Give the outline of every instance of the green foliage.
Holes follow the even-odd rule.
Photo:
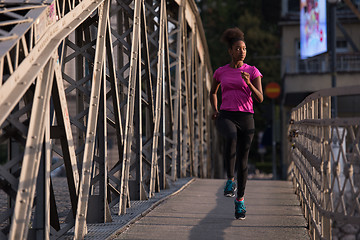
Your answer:
[[[261,72],[264,76],[263,81],[263,85],[269,82],[274,81],[279,82],[280,72],[280,36],[277,24],[278,18],[280,14],[280,5],[279,1],[254,0],[231,0],[227,1],[219,0],[208,0],[198,2],[199,7],[208,44],[212,66],[214,70],[223,65],[227,64],[230,60],[226,44],[220,41],[221,35],[227,28],[234,27],[239,27],[245,33],[245,37],[247,48],[247,57],[244,61],[251,65],[255,65]]]
[[[247,56],[245,60],[246,63],[257,67],[263,75],[262,83],[264,92],[267,83],[272,82],[277,82],[280,84],[280,30],[278,27],[278,23],[280,16],[280,9],[281,1],[257,0],[198,0],[197,2],[206,36],[213,70],[230,62],[230,57],[228,53],[226,44],[220,41],[222,33],[228,28],[233,27],[238,27],[244,32],[247,49]],[[270,106],[271,100],[265,97],[264,103],[259,104],[254,101],[255,119],[255,123],[257,131],[264,131],[269,122],[263,111],[266,107]],[[256,162],[260,157],[257,152],[257,134],[255,134],[249,158],[250,161]]]
[[[239,17],[238,22],[238,26],[244,31],[247,48],[247,56],[246,60],[250,65],[254,65],[260,70],[264,77],[263,80],[264,87],[266,83],[273,81],[277,81],[280,76],[280,62],[278,57],[279,55],[279,37],[271,32],[267,30],[261,28],[261,20],[257,17],[252,14],[248,11],[245,11],[245,14]]]

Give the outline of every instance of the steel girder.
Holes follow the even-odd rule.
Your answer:
[[[126,209],[131,206],[131,200],[145,200],[167,187],[169,182],[182,177],[209,177],[212,164],[210,160],[212,153],[210,139],[213,134],[209,117],[208,95],[212,73],[205,39],[199,15],[194,2],[189,0],[173,1],[128,0],[70,1],[56,0],[52,1],[32,0],[28,1],[6,0],[0,6],[0,52],[0,145],[1,149],[0,174],[0,190],[5,197],[0,199],[6,207],[0,208],[0,238],[19,239],[56,239],[74,229],[74,238],[81,239],[87,234],[86,223],[112,221],[111,213],[126,214]],[[60,167],[65,168],[65,192],[52,175]],[[56,192],[68,195],[68,201],[62,200]]]

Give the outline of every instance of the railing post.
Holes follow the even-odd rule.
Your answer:
[[[310,181],[309,184],[308,189],[308,193],[307,198],[309,202],[309,212],[310,212],[308,221],[309,225],[310,233],[313,239],[315,235],[316,231],[316,226],[312,223],[314,223],[314,217],[315,207],[313,199],[310,193],[315,187],[314,181]],[[307,148],[313,155],[313,148],[314,150],[313,143],[314,143],[310,137],[309,136],[314,136],[314,126],[308,126],[306,129],[307,133],[308,133],[308,137],[306,137],[307,147]],[[314,100],[311,100],[311,101],[307,103],[308,108],[307,115],[307,119],[314,119]],[[314,167],[312,165],[311,169],[312,179],[316,176]]]
[[[322,141],[323,141],[322,148],[322,154],[321,152],[322,160],[322,196],[323,194],[322,203],[322,207],[325,211],[332,207],[330,202],[331,174],[331,164],[329,150],[329,143],[331,131],[330,126],[323,126]],[[321,234],[323,238],[330,240],[332,239],[331,228],[331,219],[323,214],[322,213],[321,220]],[[321,119],[331,119],[331,97],[322,97],[320,107],[321,107],[320,114]]]
[[[319,119],[319,100],[318,98],[313,101],[313,114],[312,119],[316,120]],[[316,206],[315,201],[313,204],[313,209],[314,219],[316,226],[319,226],[319,210]],[[317,142],[316,146],[313,146],[314,153],[313,154],[317,157],[319,157],[321,155],[319,154],[320,150],[321,142]],[[317,230],[314,231],[313,239],[318,240],[322,239]],[[315,130],[316,131],[314,135],[317,136],[321,135],[320,134],[320,128],[321,127],[318,126],[314,127]],[[313,174],[319,174],[316,169],[313,168]],[[315,183],[314,186],[315,188]]]
[[[311,222],[310,208],[309,210],[309,208],[311,204],[311,199],[309,194],[309,190],[304,178],[302,178],[302,183],[304,191],[304,195],[306,199],[309,203],[309,207],[306,203],[306,201],[304,201],[304,209],[305,217],[307,221],[309,228],[311,234],[312,229]],[[303,116],[302,120],[306,120],[309,119],[309,102],[303,106]],[[308,137],[304,135],[302,135],[301,138],[301,144],[307,149],[309,148],[309,144]],[[301,132],[308,134],[309,128],[304,126],[302,126]],[[303,162],[307,162],[305,157],[303,155]]]

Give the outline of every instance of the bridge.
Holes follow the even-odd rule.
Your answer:
[[[195,2],[191,0],[25,0],[2,0],[0,4],[0,143],[1,150],[0,177],[0,239],[88,239],[93,231],[111,228],[117,238],[122,228],[114,223],[132,223],[134,212],[147,213],[160,203],[177,197],[201,183],[209,188],[210,198],[218,199],[223,183],[210,178],[218,177],[222,171],[217,134],[210,118],[209,94],[212,72],[203,28]],[[289,129],[290,134],[289,157],[292,163],[289,173],[306,217],[301,217],[294,199],[291,203],[293,214],[285,213],[289,218],[298,217],[297,225],[284,225],[267,229],[290,229],[294,236],[302,236],[307,227],[313,239],[329,238],[338,234],[356,234],[359,224],[359,192],[354,174],[359,156],[359,117],[333,121],[329,113],[313,106],[331,106],[331,96],[345,94],[360,95],[359,87],[322,93],[321,98],[327,101],[309,99],[294,111]],[[341,157],[331,158],[328,150],[338,128],[347,129],[346,140],[350,139],[351,148],[340,148]],[[269,181],[269,189],[275,189],[278,183],[286,189],[287,199],[296,196],[289,190],[289,182]],[[217,202],[210,202],[209,216],[223,213],[214,210],[229,199],[223,198]],[[249,194],[249,198],[260,199],[269,194],[264,190],[263,195]],[[255,190],[266,182],[250,182]],[[331,171],[333,166],[340,166],[341,161],[344,170]],[[335,194],[334,182],[340,186]],[[249,208],[256,208],[256,204],[249,203]],[[336,226],[337,221],[344,221],[343,225]],[[344,227],[356,229],[350,233]],[[206,215],[198,225],[206,222]],[[339,180],[342,171],[345,177]]]

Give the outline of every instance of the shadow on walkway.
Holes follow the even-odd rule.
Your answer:
[[[189,236],[190,240],[204,239],[208,240],[215,239],[239,239],[243,240],[250,239],[309,239],[306,223],[298,202],[297,197],[293,192],[291,183],[284,181],[268,181],[254,180],[248,181],[245,197],[245,202],[247,209],[247,219],[243,221],[234,219],[234,198],[223,197],[223,188],[226,181],[216,180],[208,180],[208,183],[201,182],[208,191],[215,190],[217,194],[204,191],[206,196],[216,197],[216,202],[209,200],[203,200],[204,204],[208,204],[212,207],[204,218],[200,220],[198,224],[191,229]],[[211,183],[213,187],[208,187]]]
[[[194,226],[190,232],[189,240],[193,240],[206,239],[203,237],[207,236],[206,240],[207,239],[224,239],[225,234],[225,230],[232,226],[233,221],[235,221],[234,216],[234,198],[225,197],[223,194],[223,188],[224,186],[220,186],[217,190],[215,195],[216,199],[216,204],[214,208],[200,221],[198,225]],[[207,200],[203,200],[205,205]],[[225,179],[223,184],[225,185]],[[216,190],[215,188],[212,189]]]
[[[196,179],[193,183],[181,192],[166,201],[137,222],[129,227],[126,231],[119,235],[116,239],[136,239],[167,240],[171,239],[182,240],[228,240],[239,239],[243,240],[282,239],[286,240],[291,239],[299,239],[304,240],[309,239],[306,227],[306,222],[302,213],[297,197],[293,192],[291,183],[283,181],[248,181],[245,197],[247,212],[246,220],[243,221],[234,219],[234,198],[224,197],[223,191],[225,180],[213,179]]]

